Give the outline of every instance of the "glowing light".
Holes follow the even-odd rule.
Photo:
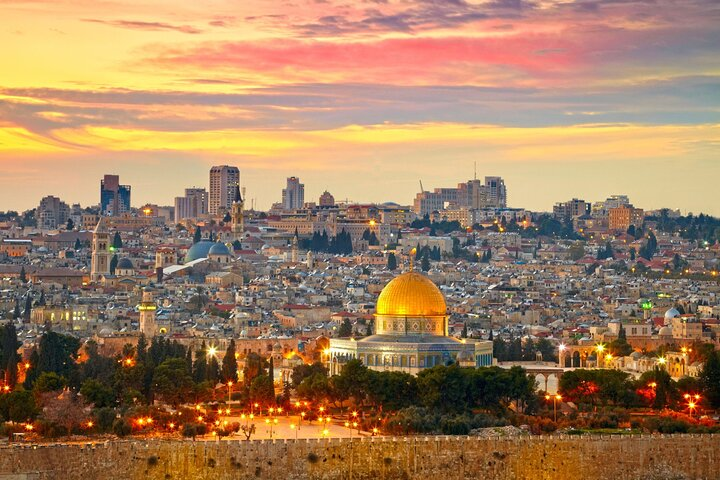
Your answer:
[[[212,346],[208,348],[208,353],[207,351],[208,356],[215,356],[217,352],[217,348],[213,346]]]

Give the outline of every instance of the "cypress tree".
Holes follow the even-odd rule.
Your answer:
[[[391,252],[388,256],[387,261],[387,266],[388,270],[393,271],[397,269],[397,260],[395,254]]]
[[[116,231],[114,235],[112,246],[116,249],[121,249],[123,246],[122,240],[120,234]]]
[[[197,226],[194,233],[193,238],[193,243],[197,243],[201,241],[202,239],[202,234],[201,230],[199,226]]]
[[[234,339],[231,339],[222,361],[221,375],[223,380],[227,383],[227,381],[237,381],[237,372],[238,368],[236,356],[236,345]]]

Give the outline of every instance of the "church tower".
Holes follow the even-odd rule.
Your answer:
[[[236,185],[234,199],[231,208],[231,230],[234,240],[241,240],[244,229],[244,215],[243,211],[244,207],[244,202],[241,195],[239,185]]]
[[[112,255],[110,249],[110,237],[108,229],[104,222],[104,218],[101,218],[93,232],[91,263],[91,282],[97,282],[105,275],[109,275],[110,271],[110,262]]]
[[[142,301],[138,307],[140,315],[139,318],[139,324],[140,330],[148,339],[153,337],[157,334],[156,315],[157,306],[154,301],[152,290],[146,288],[143,290]]]

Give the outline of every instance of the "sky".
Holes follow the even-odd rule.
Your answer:
[[[247,199],[263,210],[279,200],[287,176],[299,176],[305,185],[306,201],[313,201],[327,188],[338,200],[411,203],[422,182],[425,189],[455,185],[474,176],[497,175],[505,178],[510,206],[549,211],[554,203],[576,197],[595,202],[613,194],[628,194],[635,205],[647,209],[668,207],[720,216],[720,2],[713,0],[152,0],[0,0],[0,210],[36,207],[42,195],[56,195],[69,203],[98,204],[100,177],[109,172],[131,186],[134,206],[149,202],[168,205],[188,187],[206,186],[211,165],[238,165]]]

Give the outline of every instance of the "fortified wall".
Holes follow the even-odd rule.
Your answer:
[[[552,480],[720,479],[720,435],[644,435],[640,436],[593,436],[583,437],[555,436],[516,438],[428,437],[386,437],[346,439],[239,441],[124,440],[93,444],[7,446],[0,448],[0,480],[82,480],[91,479],[114,480],[199,480],[260,479],[283,480],[318,479],[423,479]]]

